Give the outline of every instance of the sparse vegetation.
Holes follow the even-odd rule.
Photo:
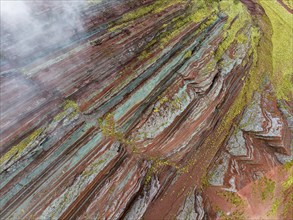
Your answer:
[[[276,186],[276,183],[272,180],[265,176],[263,177],[255,183],[254,182],[253,191],[254,195],[260,196],[261,200],[266,200],[270,198],[273,198]]]
[[[191,160],[189,160],[185,166],[180,166],[173,162],[167,159],[164,159],[155,157],[151,157],[147,160],[151,163],[151,166],[148,170],[147,175],[146,173],[146,178],[145,180],[146,184],[149,183],[153,175],[159,171],[161,169],[166,166],[170,166],[174,168],[178,173],[185,173],[189,171],[190,166],[192,166],[193,165],[195,161]]]
[[[293,10],[293,1],[291,0],[282,0],[285,4],[286,5],[292,10]]]
[[[293,192],[291,192],[288,196],[289,199],[288,202],[284,203],[284,205],[285,203],[284,208],[282,212],[282,215],[284,218],[287,217],[288,213],[293,206]]]
[[[272,39],[272,55],[273,71],[270,72],[270,77],[276,93],[278,99],[282,99],[289,100],[292,98],[293,85],[292,81],[293,67],[293,52],[293,14],[290,13],[282,6],[276,1],[260,0],[260,4],[264,9],[269,18],[272,25],[273,32]]]
[[[243,200],[241,198],[237,193],[228,191],[223,191],[225,192],[220,192],[216,194],[223,197],[224,197],[226,201],[230,203],[231,204],[232,204],[236,207],[242,207],[244,204]]]
[[[277,214],[278,209],[281,203],[278,199],[275,199],[270,210],[267,215],[268,216],[275,217]]]
[[[133,153],[137,153],[137,148],[134,142],[134,140],[124,137],[126,136],[121,132],[117,131],[116,127],[116,123],[114,119],[114,115],[110,113],[106,115],[107,116],[103,119],[99,119],[98,122],[103,135],[107,137],[109,137],[115,140],[115,141],[119,141],[121,143],[126,145],[131,148],[131,149]]]
[[[285,163],[283,166],[286,171],[289,171],[293,166],[293,160],[290,161]]]
[[[151,163],[151,167],[149,168],[147,172],[145,181],[147,185],[149,183],[153,175],[160,169],[165,166],[169,166],[173,167],[178,170],[179,169],[181,169],[176,164],[165,159],[163,159],[151,157],[150,159],[149,157],[149,162]]]
[[[97,40],[93,40],[89,42],[90,44],[90,45],[94,46],[98,46],[102,44],[100,43],[102,43],[100,39],[95,39]]]
[[[243,209],[244,209],[244,202],[240,196],[237,193],[228,191],[224,191],[222,192],[218,192],[217,195],[222,197],[229,203],[233,205],[236,209],[230,213],[224,213],[218,206],[216,209],[217,211],[220,215],[221,219],[226,220],[245,220],[245,217]]]
[[[191,57],[192,55],[192,51],[189,50],[185,53],[184,58],[185,59],[187,59]]]
[[[201,186],[203,189],[209,186],[210,185],[208,177],[205,175],[201,178]]]
[[[201,0],[194,0],[188,4],[188,8],[186,14],[182,16],[175,17],[170,23],[166,24],[162,24],[161,31],[160,35],[153,39],[146,45],[144,49],[141,53],[138,58],[140,61],[148,58],[153,51],[152,47],[155,46],[162,49],[173,39],[181,33],[183,29],[185,29],[189,24],[193,23],[197,23],[201,21],[207,17],[207,21],[203,23],[199,29],[194,34],[198,33],[214,22],[218,18],[214,13],[218,10],[216,6],[212,7],[208,7],[208,5],[205,1]],[[169,3],[163,7],[167,7],[168,4],[178,4],[179,2],[183,4],[188,1],[182,0],[180,1],[176,0],[168,1]],[[126,24],[120,24],[122,25],[115,26],[110,30],[113,31],[124,26]],[[186,56],[191,54],[187,50]],[[163,0],[157,0],[158,4]],[[152,61],[156,60],[154,57]],[[135,12],[130,12],[133,13]]]
[[[158,106],[154,108],[153,112],[159,112],[159,108],[166,103],[170,103],[172,110],[171,108],[171,112],[173,110],[174,112],[174,109],[177,110],[181,109],[182,103],[180,97],[176,96],[175,96],[171,99],[170,100],[167,96],[161,97],[163,96],[158,96],[159,106]],[[185,95],[183,98],[184,99],[186,99]]]
[[[157,0],[152,4],[143,6],[138,8],[123,15],[123,16],[120,20],[116,22],[116,25],[109,31],[114,31],[120,28],[127,26],[128,22],[132,22],[131,21],[139,18],[148,14],[154,14],[158,13],[171,6],[172,5],[183,3],[185,3],[188,1],[186,0]]]
[[[227,214],[222,211],[223,210],[218,209],[217,211],[219,214],[221,218],[221,219],[226,220],[245,220],[245,216],[243,211],[237,210],[234,211],[234,212]]]
[[[282,184],[283,189],[286,190],[293,186],[293,175],[291,175],[286,179],[288,180],[285,180]]]
[[[63,111],[55,116],[53,120],[55,122],[56,122],[60,121],[66,117],[70,120],[71,119],[75,118],[79,113],[80,111],[78,105],[74,101],[70,100],[66,100],[63,104]]]
[[[88,177],[97,172],[95,169],[95,167],[96,167],[102,164],[106,161],[106,159],[102,159],[98,161],[90,165],[92,166],[89,166],[89,169],[84,170],[84,173],[83,171],[82,176],[87,177]]]

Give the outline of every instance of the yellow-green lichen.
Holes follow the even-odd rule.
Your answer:
[[[293,1],[291,0],[282,0],[284,4],[288,6],[292,11],[293,9]]]
[[[276,184],[274,181],[264,176],[265,177],[263,177],[253,185],[253,191],[254,195],[260,196],[261,200],[266,200],[270,198],[273,198],[275,192]]]
[[[148,183],[149,183],[153,175],[154,174],[159,170],[166,166],[170,166],[176,169],[177,170],[181,169],[180,168],[177,164],[166,159],[157,158],[153,157],[151,157],[147,160],[150,162],[151,166],[148,170],[145,178],[145,182]]]
[[[225,192],[221,192],[217,193],[217,195],[222,196],[225,200],[231,204],[232,204],[237,207],[242,207],[244,204],[243,200],[241,198],[237,193],[228,191],[223,191]]]
[[[115,23],[119,24],[110,29],[111,33],[119,28],[121,28],[127,26],[130,21],[137,19],[144,16],[148,14],[154,14],[158,13],[171,6],[176,4],[185,3],[188,1],[186,0],[156,0],[153,4],[142,6],[138,8],[123,15],[121,19]]]
[[[292,209],[293,205],[293,192],[291,192],[288,196],[288,201],[285,203],[284,208],[282,212],[282,217],[283,215],[284,219],[287,217],[289,211]]]
[[[286,171],[289,171],[293,166],[293,160],[286,162],[283,166]]]
[[[216,194],[224,198],[228,203],[232,204],[235,208],[236,209],[232,212],[228,214],[224,213],[223,211],[218,208],[217,210],[221,217],[221,219],[230,220],[243,220],[245,219],[244,210],[244,202],[240,196],[237,193],[228,191],[223,191],[225,192],[219,192]]]
[[[146,176],[145,175],[145,180],[146,184],[149,183],[153,175],[159,171],[163,169],[161,168],[168,166],[172,167],[180,174],[186,173],[188,172],[190,167],[196,162],[193,160],[188,161],[186,165],[182,166],[176,164],[176,163],[169,160],[156,157],[151,157],[147,159],[150,162],[151,166],[148,170]]]
[[[247,40],[247,35],[246,37],[243,33],[239,33],[241,34],[238,34],[237,38],[237,42],[241,44],[245,43]]]
[[[109,137],[121,143],[126,145],[126,146],[130,147],[133,153],[138,153],[138,151],[133,139],[127,138],[126,138],[124,134],[116,129],[116,123],[114,119],[114,115],[110,113],[103,118],[105,119],[100,119],[98,120],[99,126],[102,132],[102,133],[105,137]]]
[[[201,185],[201,188],[204,189],[208,187],[209,185],[210,187],[210,182],[209,181],[212,175],[213,174],[207,174],[202,176],[200,181]]]
[[[186,52],[184,56],[184,59],[187,59],[191,57],[192,55],[192,50],[191,52],[190,50]]]
[[[293,187],[293,175],[291,174],[282,184],[283,189],[286,190],[290,188],[291,187]]]
[[[277,199],[275,199],[271,207],[271,208],[268,213],[267,216],[275,217],[277,214],[277,212],[280,206],[281,202]]]
[[[185,14],[182,16],[175,17],[169,24],[163,24],[162,27],[161,34],[154,39],[148,44],[146,46],[144,51],[142,51],[138,59],[141,60],[148,58],[153,50],[150,50],[151,46],[156,45],[157,48],[163,49],[169,44],[171,40],[175,38],[182,33],[182,31],[192,23],[197,23],[201,21],[207,17],[207,21],[201,25],[199,29],[193,34],[196,34],[214,22],[217,18],[216,13],[219,9],[215,6],[212,8],[208,7],[206,3],[202,0],[196,1],[191,1]],[[190,51],[185,54],[191,56]]]
[[[70,100],[66,100],[63,104],[63,111],[55,116],[53,120],[55,122],[61,121],[63,118],[68,117],[68,119],[72,119],[76,117],[80,111],[78,105],[74,101]],[[70,112],[70,113],[68,112],[69,110]]]
[[[106,162],[106,159],[102,159],[100,160],[99,160],[96,162],[90,165],[89,168],[86,169],[81,175],[84,177],[88,177],[96,173],[98,171],[95,168],[102,164]]]
[[[244,37],[241,33],[237,35],[241,28],[245,26],[245,24],[252,20],[251,19],[244,5],[239,3],[235,4],[234,1],[228,0],[220,3],[221,8],[227,13],[228,13],[228,20],[224,27],[228,29],[224,32],[223,40],[218,47],[215,55],[217,60],[221,58],[224,53],[235,40],[241,43],[245,42],[247,38]],[[227,26],[230,25],[229,27]]]
[[[39,128],[34,131],[27,137],[18,144],[14,146],[6,153],[0,159],[0,165],[9,160],[13,160],[19,158],[22,154],[25,149],[35,141],[40,136],[44,129],[43,128]]]
[[[278,99],[282,99],[289,100],[292,98],[293,86],[292,80],[293,70],[293,31],[293,14],[290,13],[282,6],[276,1],[272,0],[260,0],[259,2],[264,9],[271,23],[273,31],[272,40],[272,54],[273,70],[270,74],[271,81],[273,85]]]

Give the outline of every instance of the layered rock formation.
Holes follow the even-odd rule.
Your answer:
[[[252,0],[233,1],[173,0],[100,0],[66,5],[56,2],[33,2],[24,4],[31,14],[26,25],[16,31],[9,22],[1,25],[1,126],[0,193],[1,197],[0,214],[1,219],[214,219],[248,219],[254,217],[289,218],[292,193],[292,96],[282,100],[276,96],[273,78],[274,68],[272,58],[272,24],[261,4]],[[268,190],[257,199],[247,196],[254,186],[260,186]],[[272,203],[264,202],[264,207],[250,208],[257,200],[266,201],[268,194],[280,198]]]

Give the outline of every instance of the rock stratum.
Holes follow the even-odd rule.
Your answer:
[[[14,7],[18,18],[1,24],[1,73],[0,78],[1,98],[0,219],[225,219],[291,219],[293,203],[292,133],[293,129],[292,92],[292,38],[293,28],[292,6],[289,1],[261,0],[208,0],[93,0],[74,3],[42,1],[25,2]]]

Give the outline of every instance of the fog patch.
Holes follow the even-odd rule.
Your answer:
[[[53,50],[60,48],[69,42],[77,39],[79,34],[84,31],[82,15],[87,3],[85,0],[73,1],[36,1],[18,0],[14,1],[8,0],[6,1],[1,1],[1,44],[1,66],[9,63],[10,66],[19,67],[38,57],[41,57],[49,53]]]

